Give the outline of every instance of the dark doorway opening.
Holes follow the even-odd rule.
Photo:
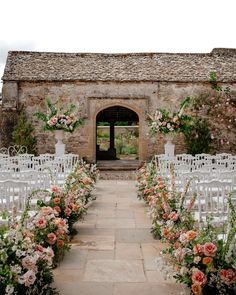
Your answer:
[[[137,113],[130,109],[122,106],[113,106],[103,110],[99,112],[96,118],[96,159],[99,160],[136,159],[138,159],[138,140],[139,126],[138,128],[139,118]]]

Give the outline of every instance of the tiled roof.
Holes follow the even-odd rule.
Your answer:
[[[3,78],[4,81],[85,81],[179,81],[188,82],[193,81],[197,82],[209,80],[209,72],[216,71],[220,81],[229,82],[236,82],[236,49],[215,48],[211,53],[202,54],[176,53],[139,53],[117,54],[85,53],[57,53],[43,52],[9,51]]]

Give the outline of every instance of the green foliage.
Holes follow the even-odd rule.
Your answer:
[[[37,141],[34,135],[34,129],[31,123],[27,121],[27,116],[24,110],[22,110],[19,117],[18,121],[15,127],[14,128],[13,133],[12,135],[14,144],[21,146],[25,146],[27,148],[27,152],[33,154],[37,154]]]
[[[186,146],[187,146],[187,153],[189,153],[193,155],[201,153],[208,153],[210,149],[211,139],[210,135],[210,131],[206,120],[201,118],[194,118],[191,125],[189,127],[184,133]]]

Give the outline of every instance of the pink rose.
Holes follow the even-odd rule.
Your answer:
[[[70,216],[72,211],[71,210],[71,209],[67,207],[68,208],[65,208],[64,212],[66,216]]]
[[[56,244],[55,243],[57,238],[55,234],[53,233],[49,233],[47,236],[48,240],[47,240],[50,245]]]
[[[203,246],[203,252],[205,256],[214,257],[216,253],[217,249],[216,245],[214,243],[208,242],[209,243],[205,243]]]
[[[29,287],[30,285],[34,284],[34,283],[36,279],[35,273],[31,270],[29,270],[23,275],[23,279],[25,286]]]
[[[202,286],[206,284],[207,282],[207,278],[203,272],[199,270],[195,270],[192,275],[192,280],[193,284],[196,284]]]
[[[58,186],[54,185],[51,187],[51,191],[55,194],[58,195],[60,192],[60,188],[59,190]]]
[[[27,256],[23,258],[22,261],[22,266],[27,269],[29,270],[32,269],[30,270],[34,270],[36,269],[36,265],[37,259],[33,258],[35,257],[29,256]]]
[[[37,227],[41,229],[46,228],[46,223],[47,225],[46,219],[43,217],[40,218],[35,221],[36,228]]]
[[[170,220],[175,221],[177,220],[179,216],[178,215],[176,212],[171,212],[168,217]]]
[[[222,269],[220,272],[220,277],[225,284],[229,285],[235,282],[236,280],[236,273],[231,269]]]

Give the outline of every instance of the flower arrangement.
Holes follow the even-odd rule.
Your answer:
[[[186,97],[182,103],[181,104],[180,108],[177,112],[173,112],[173,114],[171,114],[169,110],[165,109],[157,109],[154,114],[153,116],[149,114],[150,121],[151,119],[150,126],[151,134],[155,134],[158,132],[163,134],[167,134],[171,133],[174,134],[178,133],[183,132],[189,128],[189,125],[192,119],[189,115],[183,114],[183,113],[186,108],[190,103],[190,97]]]
[[[34,115],[45,123],[43,129],[47,131],[62,130],[72,133],[76,128],[82,124],[82,120],[76,115],[77,109],[76,111],[76,107],[74,104],[70,104],[68,108],[65,111],[60,105],[60,101],[58,101],[58,105],[57,107],[53,104],[49,98],[46,99],[47,106],[47,110],[48,108],[47,114],[41,113],[43,112],[35,112]]]
[[[223,295],[224,294],[236,294],[236,266],[235,262],[236,248],[235,240],[236,228],[235,224],[236,220],[236,213],[230,197],[228,197],[228,204],[230,211],[227,226],[227,235],[223,239],[221,234],[222,227],[218,228],[212,225],[211,219],[209,218],[204,228],[199,228],[197,222],[195,222],[191,212],[197,195],[193,195],[187,205],[185,205],[185,198],[190,182],[187,183],[182,193],[178,193],[174,188],[175,180],[173,170],[171,179],[165,179],[158,174],[155,165],[151,164],[147,164],[139,170],[138,177],[138,198],[143,198],[146,203],[150,206],[150,214],[153,220],[152,231],[166,245],[165,250],[162,251],[163,255],[168,254],[165,258],[172,267],[171,273],[175,273],[174,277],[177,281],[186,285],[189,289],[189,293],[198,295],[211,294]]]
[[[53,281],[52,271],[51,273],[52,265],[52,260],[54,256],[54,253],[51,247],[44,247],[40,244],[38,244],[33,233],[29,230],[18,225],[13,227],[0,235],[0,294],[4,294],[8,295],[13,294],[46,294],[46,289],[49,294],[56,294],[58,293],[49,286]]]
[[[30,206],[30,196],[28,199],[25,212],[24,211],[19,221],[17,221],[14,214],[9,219],[10,228],[0,229],[0,295],[4,295],[16,294],[20,295],[24,294],[29,295],[55,295],[59,293],[51,286],[53,279],[52,268],[56,266],[57,262],[62,258],[66,251],[70,249],[69,242],[71,237],[73,224],[78,221],[88,208],[83,205],[87,197],[82,196],[81,190],[79,194],[77,189],[83,179],[87,187],[89,187],[90,194],[97,175],[95,167],[86,164],[80,161],[73,172],[68,177],[67,184],[63,190],[53,185],[51,192],[46,192],[50,194],[50,199],[47,203],[39,202],[37,211],[31,218],[28,213]],[[86,177],[70,184],[70,181],[74,179],[73,175],[77,175],[77,170],[83,171]],[[91,174],[93,178],[89,179]]]

